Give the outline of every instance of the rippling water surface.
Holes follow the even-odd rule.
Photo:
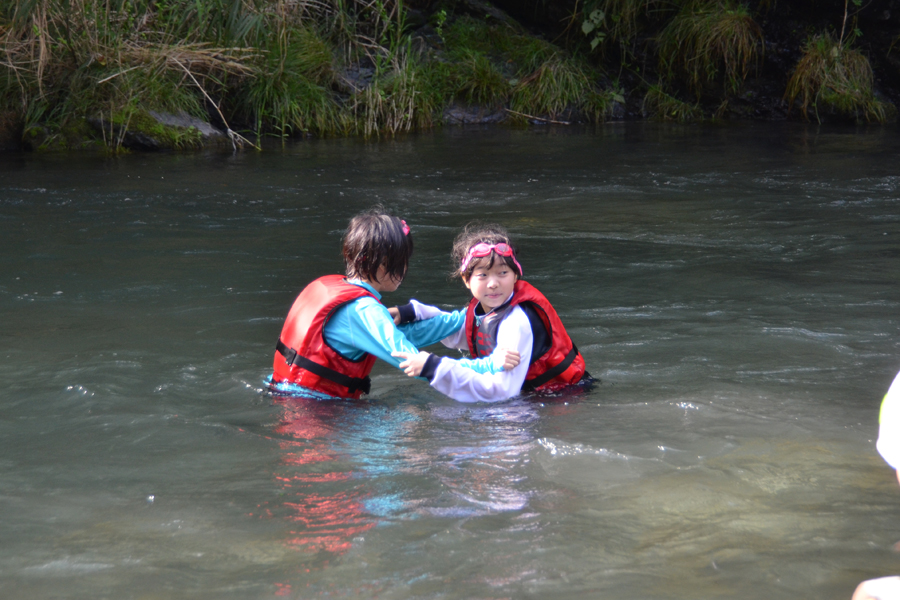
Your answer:
[[[126,156],[122,158],[5,156],[0,163],[0,540],[0,594],[5,598],[742,598],[848,598],[859,580],[900,572],[900,487],[874,450],[879,402],[900,365],[900,142],[894,130],[820,130],[767,125],[701,129],[617,124],[598,131],[448,131],[393,141],[311,141],[259,154]],[[409,277],[387,303],[417,299],[451,308],[468,300],[463,285],[448,279],[450,242],[461,225],[475,218],[502,222],[515,234],[527,279],[551,297],[600,385],[580,397],[459,405],[383,364],[377,366],[368,401],[327,403],[272,398],[261,393],[282,321],[296,293],[313,277],[340,270],[339,239],[349,217],[378,202],[407,218],[417,245]]]

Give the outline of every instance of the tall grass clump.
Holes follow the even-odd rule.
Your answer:
[[[470,17],[459,17],[450,22],[442,35],[445,60],[436,63],[445,65],[445,77],[440,83],[446,96],[467,102],[491,106],[504,103],[509,96],[510,86],[505,72],[497,65],[503,62],[493,42],[494,35],[493,28],[484,21]]]
[[[462,16],[452,20],[445,29],[442,36],[447,51],[451,56],[456,52],[473,51],[488,54],[497,51],[497,38],[503,36],[496,31],[497,27],[487,23],[484,19],[479,19],[469,16]]]
[[[448,58],[455,62],[469,58],[474,54],[484,56],[496,65],[502,65],[502,70],[509,78],[514,79],[531,73],[540,66],[558,55],[560,51],[556,46],[544,40],[528,35],[522,30],[508,23],[490,23],[482,19],[466,16],[454,20],[448,27],[444,36],[445,48]]]
[[[492,106],[503,104],[509,96],[511,89],[510,83],[498,67],[484,54],[475,50],[468,50],[463,52],[452,68],[453,78],[450,82],[453,88],[454,95],[470,103]]]
[[[700,98],[705,87],[721,77],[726,91],[733,93],[739,91],[751,68],[757,64],[763,51],[763,38],[761,29],[752,18],[746,6],[730,0],[688,0],[677,14],[658,35],[660,71],[670,77],[683,77],[688,87]]]
[[[665,92],[661,86],[655,85],[649,87],[642,104],[642,110],[653,118],[660,121],[671,121],[685,123],[703,120],[704,116],[702,108],[696,103],[687,103]]]
[[[422,60],[422,56],[413,49],[411,38],[404,32],[406,28],[405,12],[401,1],[390,2],[375,0],[367,4],[368,17],[369,34],[358,28],[357,60],[364,54],[374,68],[374,75],[368,84],[355,90],[348,104],[354,123],[354,130],[367,137],[385,135],[391,135],[432,126],[443,105],[444,87],[449,78],[448,69],[441,65],[433,65]]]
[[[263,40],[266,45],[259,49],[259,58],[252,62],[255,72],[253,77],[244,78],[235,89],[234,110],[259,133],[274,133],[283,138],[299,133],[309,132],[321,135],[331,135],[346,132],[350,126],[348,114],[337,104],[333,88],[336,78],[335,59],[330,45],[316,29],[300,25],[285,28],[280,34]]]
[[[598,114],[605,114],[610,106],[604,105],[600,111],[597,104],[599,99],[586,69],[572,58],[557,55],[540,64],[531,72],[518,81],[514,88],[509,102],[510,109],[524,118],[531,116],[545,115],[552,120],[563,118],[567,112],[586,108],[586,103],[591,103],[585,113],[599,121]]]
[[[218,38],[229,43],[228,47],[217,47],[180,20],[181,12],[166,16],[168,9],[161,3],[145,0],[24,0],[5,7],[0,46],[0,61],[7,67],[0,94],[7,109],[20,111],[25,131],[39,126],[55,132],[49,138],[63,140],[66,131],[91,118],[112,124],[130,122],[140,110],[183,111],[200,117],[205,114],[202,97],[191,84],[185,85],[186,69],[193,73],[198,81],[216,80],[227,76],[244,76],[252,71],[245,61],[248,52],[235,48],[233,39],[223,34]],[[232,21],[239,22],[243,4],[235,1],[209,0],[209,7],[231,8]]]
[[[644,23],[655,19],[659,13],[666,12],[669,8],[669,3],[662,0],[587,0],[584,4],[583,13],[588,20],[592,14],[600,17],[603,37],[611,41],[623,42],[635,38],[643,29]]]
[[[796,101],[804,118],[809,119],[808,112],[812,107],[818,121],[820,108],[828,108],[860,120],[883,122],[887,119],[885,104],[875,97],[873,89],[873,73],[868,59],[860,52],[851,46],[852,39],[836,40],[831,34],[825,33],[810,38],[804,46],[802,56],[795,68],[788,83],[785,96],[792,107]]]
[[[593,121],[600,121],[608,115],[614,101],[614,93],[598,89],[599,75],[585,63],[569,55],[547,41],[530,36],[506,23],[490,23],[469,17],[461,17],[449,25],[444,36],[446,53],[453,64],[455,95],[469,102],[491,106],[507,105],[514,120],[523,122],[531,118],[558,120],[576,111]]]
[[[544,40],[512,31],[509,27],[494,27],[492,40],[501,57],[512,65],[517,76],[521,77],[532,73],[542,66],[559,58],[561,51],[554,45]]]
[[[422,62],[416,54],[406,49],[393,55],[390,63],[381,68],[372,82],[354,96],[352,109],[355,119],[357,132],[367,137],[389,135],[433,127],[444,105],[446,79],[450,76],[445,69]]]

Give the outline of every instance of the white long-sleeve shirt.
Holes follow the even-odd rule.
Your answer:
[[[880,414],[879,435],[876,447],[881,456],[896,470],[900,470],[900,373],[898,373],[883,400]]]
[[[503,318],[498,327],[497,338],[497,348],[503,347],[513,349],[519,353],[521,360],[518,366],[510,370],[484,372],[466,365],[471,359],[453,359],[442,357],[429,384],[438,391],[460,402],[497,402],[506,400],[520,394],[529,366],[533,343],[533,332],[528,318],[521,306],[515,306]],[[449,348],[468,349],[468,345],[464,323],[465,309],[451,314],[460,316],[461,327],[453,334],[440,341]],[[445,313],[436,308],[412,301],[416,309],[416,319],[428,319]]]

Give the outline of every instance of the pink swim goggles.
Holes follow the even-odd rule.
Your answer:
[[[404,235],[407,236],[410,234],[410,229],[406,222],[406,221],[401,219],[402,226],[402,230]]]
[[[481,242],[470,248],[463,261],[461,267],[461,272],[465,273],[473,259],[489,256],[493,252],[500,256],[511,258],[518,268],[520,276],[523,274],[523,269],[516,259],[512,247],[505,243],[489,244],[485,242]]]

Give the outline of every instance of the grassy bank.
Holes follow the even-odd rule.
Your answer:
[[[128,143],[127,132],[142,131],[163,141],[163,147],[188,148],[205,143],[193,128],[159,124],[153,113],[188,114],[234,133],[233,143],[266,135],[287,138],[299,136],[387,135],[444,124],[451,106],[473,107],[512,122],[600,122],[622,113],[628,97],[643,94],[636,110],[642,117],[691,121],[723,114],[730,98],[738,97],[764,60],[765,35],[755,19],[772,3],[742,4],[734,0],[589,0],[573,3],[563,34],[544,39],[484,1],[419,2],[410,7],[399,0],[8,0],[0,2],[0,131],[36,148],[104,147],[116,152]],[[884,122],[892,111],[875,96],[868,59],[854,47],[854,34],[837,38],[826,32],[809,36],[783,98],[805,119],[829,110],[859,120]],[[853,5],[849,0],[834,21],[853,24]]]
[[[446,18],[446,11],[435,16],[432,39],[414,38],[403,2],[214,0],[179,1],[173,0],[27,0],[5,5],[2,24],[4,73],[0,85],[0,112],[7,124],[14,123],[25,140],[39,138],[43,147],[70,147],[88,142],[91,126],[102,135],[104,144],[116,149],[124,141],[115,132],[142,125],[150,111],[184,113],[205,119],[211,114],[224,126],[250,137],[260,135],[290,136],[382,135],[429,127],[441,121],[443,110],[453,102],[477,103],[497,109],[508,106],[517,113],[554,119],[578,110],[594,121],[607,115],[614,95],[601,87],[596,70],[556,46],[527,35],[511,21],[496,22],[466,17]],[[195,135],[173,136],[173,146],[188,146],[198,143]]]

